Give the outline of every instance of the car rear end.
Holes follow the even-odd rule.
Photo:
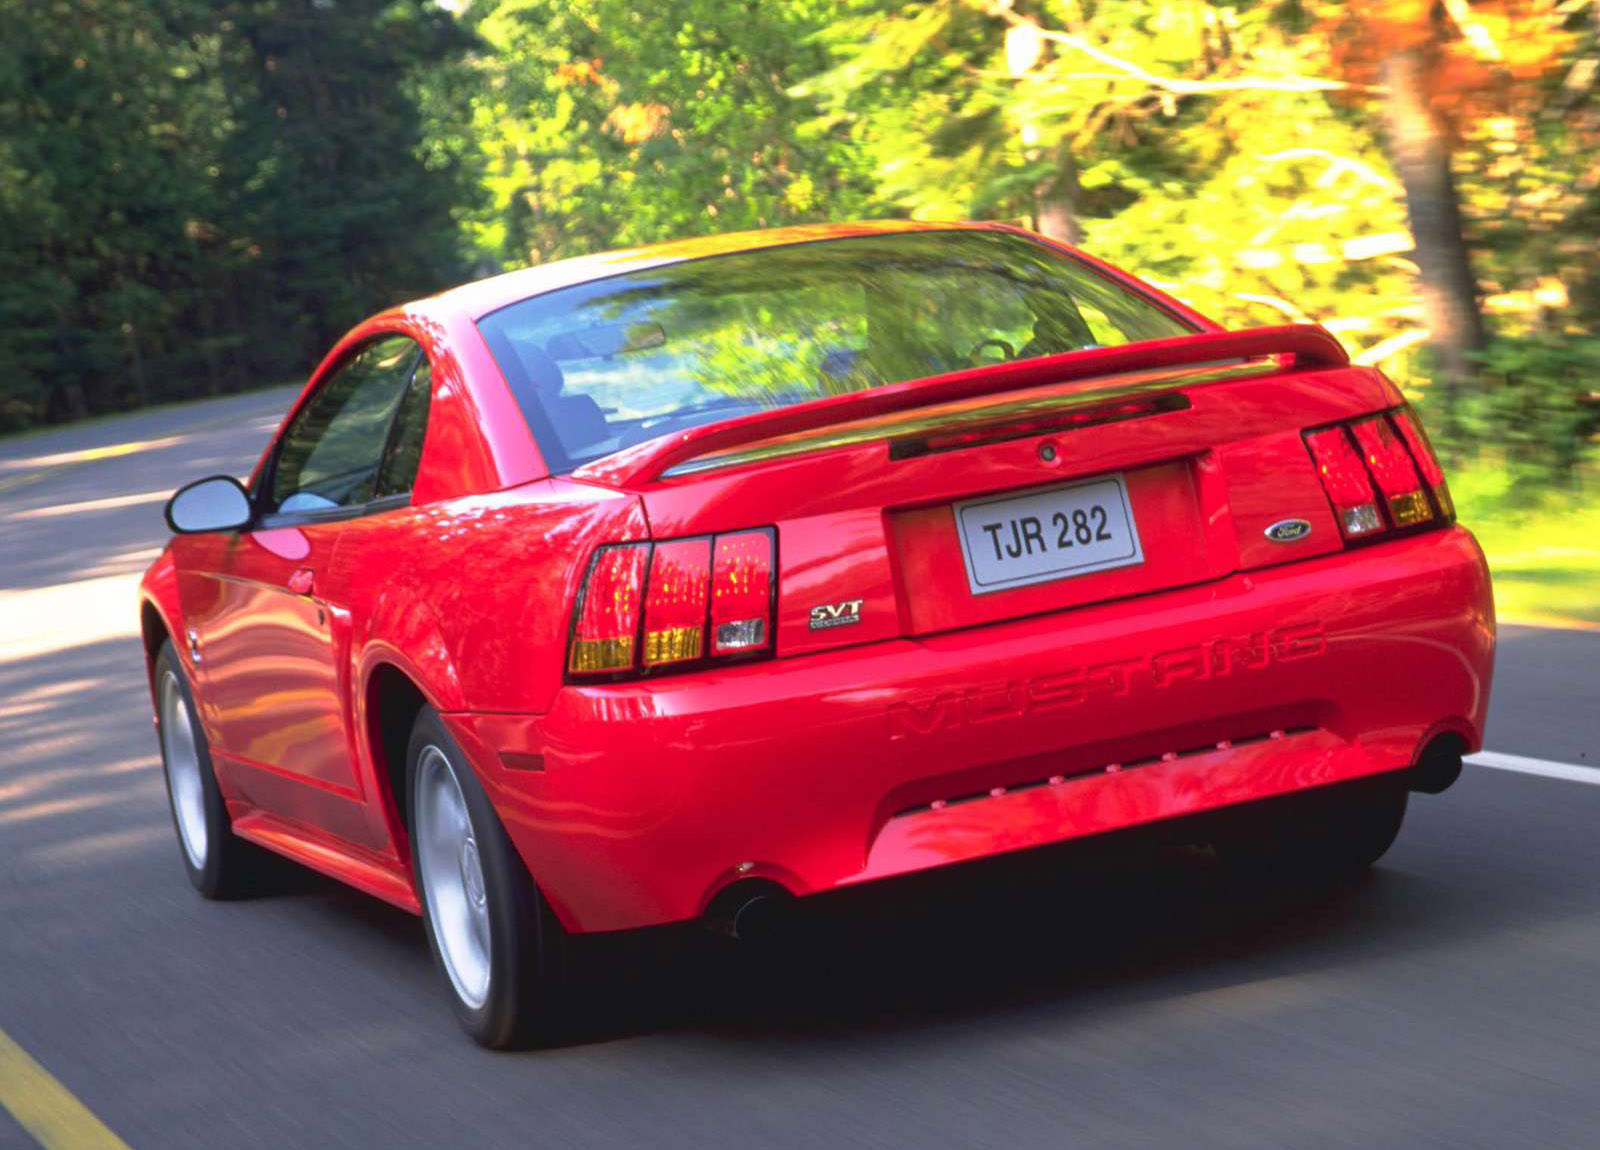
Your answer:
[[[699,424],[586,462],[573,480],[635,496],[649,525],[649,540],[595,540],[572,618],[563,685],[544,713],[455,715],[451,723],[480,766],[518,848],[569,928],[604,931],[704,915],[757,885],[798,895],[1376,776],[1438,790],[1461,752],[1479,747],[1491,676],[1494,626],[1487,569],[1472,535],[1456,524],[1443,475],[1414,415],[1380,372],[1351,366],[1325,332],[1300,326],[1243,333],[1196,332],[1010,360]],[[537,755],[538,774],[505,767]]]

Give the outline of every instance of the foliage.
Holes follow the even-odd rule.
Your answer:
[[[228,213],[224,237],[248,244],[251,325],[278,333],[275,372],[281,375],[326,350],[349,326],[376,308],[444,286],[458,269],[451,206],[467,191],[446,167],[428,167],[421,159],[422,128],[414,97],[404,94],[412,76],[442,70],[472,42],[447,14],[432,5],[380,0],[232,0],[219,6],[222,56],[233,129],[223,141],[221,187]]]
[[[422,123],[416,100],[401,94],[418,73],[443,76],[471,41],[465,31],[427,0],[227,0],[0,0],[7,35],[0,43],[0,429],[266,383],[303,370],[343,329],[372,309],[447,283],[460,248],[450,208],[473,195],[449,167],[424,164]]]
[[[1483,447],[1476,453],[1486,461],[1494,461],[1506,477],[1508,502],[1529,505],[1543,493],[1572,482],[1584,455],[1583,449],[1600,431],[1600,402],[1596,402],[1595,381],[1600,378],[1600,338],[1588,334],[1542,333],[1492,341],[1484,357],[1483,387],[1467,403],[1465,427],[1469,440]]]
[[[1593,330],[1600,277],[1594,258],[1597,217],[1596,5],[1545,0],[1240,4],[974,0],[856,0],[826,34],[834,65],[812,84],[872,160],[880,194],[918,216],[999,215],[1077,239],[1230,325],[1315,319],[1342,337],[1360,362],[1383,366],[1415,396],[1425,396],[1440,360],[1423,347],[1429,324],[1449,314],[1423,302],[1429,264],[1464,270],[1468,280],[1444,283],[1476,317],[1475,271],[1498,332],[1473,395],[1431,394],[1435,425],[1450,434],[1455,455],[1481,442],[1482,412],[1539,395],[1538,413],[1518,422],[1527,438],[1555,437],[1559,449],[1520,452],[1565,473],[1579,456],[1592,406],[1571,382],[1588,361],[1574,334]],[[1412,49],[1422,54],[1413,97],[1438,145],[1454,152],[1454,186],[1421,186],[1391,160],[1395,91],[1379,86],[1389,57]],[[1472,363],[1476,336],[1457,331]],[[1418,218],[1431,221],[1431,235],[1412,234]],[[1520,353],[1512,386],[1502,370]],[[1438,221],[1458,220],[1441,239]]]
[[[865,183],[840,137],[813,122],[815,107],[789,90],[824,61],[811,39],[825,24],[832,6],[825,0],[782,0],[734,5],[718,0],[664,0],[645,6],[626,0],[505,0],[472,8],[468,15],[489,49],[474,62],[482,87],[474,104],[472,134],[480,143],[490,203],[473,221],[473,238],[482,255],[517,264],[671,237],[856,215],[866,207]]]
[[[360,314],[477,272],[676,236],[882,214],[1022,221],[1131,268],[1231,326],[1312,318],[1335,330],[1360,360],[1388,370],[1452,438],[1446,447],[1543,485],[1576,472],[1595,427],[1596,330],[1600,328],[1600,2],[1566,0],[656,0],[0,0],[0,429],[231,389],[300,373]],[[1456,293],[1491,335],[1464,393],[1425,343],[1440,314],[1424,288],[1442,247],[1468,272]],[[1427,188],[1397,137],[1407,107],[1447,162],[1448,181]],[[1409,53],[1415,67],[1398,86],[1393,61]]]
[[[1503,467],[1486,463],[1454,471],[1449,480],[1460,521],[1473,530],[1485,552],[1492,572],[1497,611],[1502,618],[1527,622],[1580,620],[1600,626],[1600,580],[1600,499],[1596,487],[1600,474],[1579,475],[1555,490],[1538,488]]]

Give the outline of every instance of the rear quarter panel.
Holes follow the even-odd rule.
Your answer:
[[[544,480],[508,491],[470,496],[352,521],[340,543],[331,585],[346,588],[356,624],[357,659],[365,672],[388,660],[410,674],[440,710],[542,712],[561,685],[571,611],[589,556],[598,543],[646,538],[646,525],[638,499],[561,480]]]

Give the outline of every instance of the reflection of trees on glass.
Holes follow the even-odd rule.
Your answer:
[[[479,323],[538,434],[549,421],[549,384],[519,376],[529,348],[560,364],[563,394],[588,396],[604,415],[610,438],[567,452],[573,464],[657,434],[739,413],[997,362],[1183,333],[1188,327],[1158,307],[1070,257],[1017,235],[980,231],[939,231],[855,237],[711,257],[618,276],[536,297],[488,316]],[[648,333],[647,347],[628,351],[626,332]]]
[[[271,504],[275,508],[295,493],[312,493],[330,505],[351,505],[371,498],[390,423],[403,394],[417,356],[418,346],[407,337],[391,337],[374,342],[347,362],[308,401],[284,437],[272,474]]]

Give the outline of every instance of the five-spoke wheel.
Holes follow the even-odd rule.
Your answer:
[[[490,921],[481,859],[459,780],[446,754],[438,746],[426,744],[418,758],[414,826],[418,875],[441,964],[461,1002],[474,1009],[482,1006],[487,996],[491,969]]]
[[[233,835],[230,820],[213,772],[209,748],[197,716],[191,687],[171,641],[163,644],[153,668],[157,706],[158,732],[169,802],[185,869],[193,886],[207,898],[230,898],[246,892],[257,878],[260,858],[254,847]]]
[[[413,860],[431,950],[448,983],[456,1013],[465,1029],[481,1044],[498,1048],[545,1044],[560,1039],[569,1013],[565,933],[536,887],[469,764],[435,712],[425,707],[414,724],[407,755],[408,808]]]

